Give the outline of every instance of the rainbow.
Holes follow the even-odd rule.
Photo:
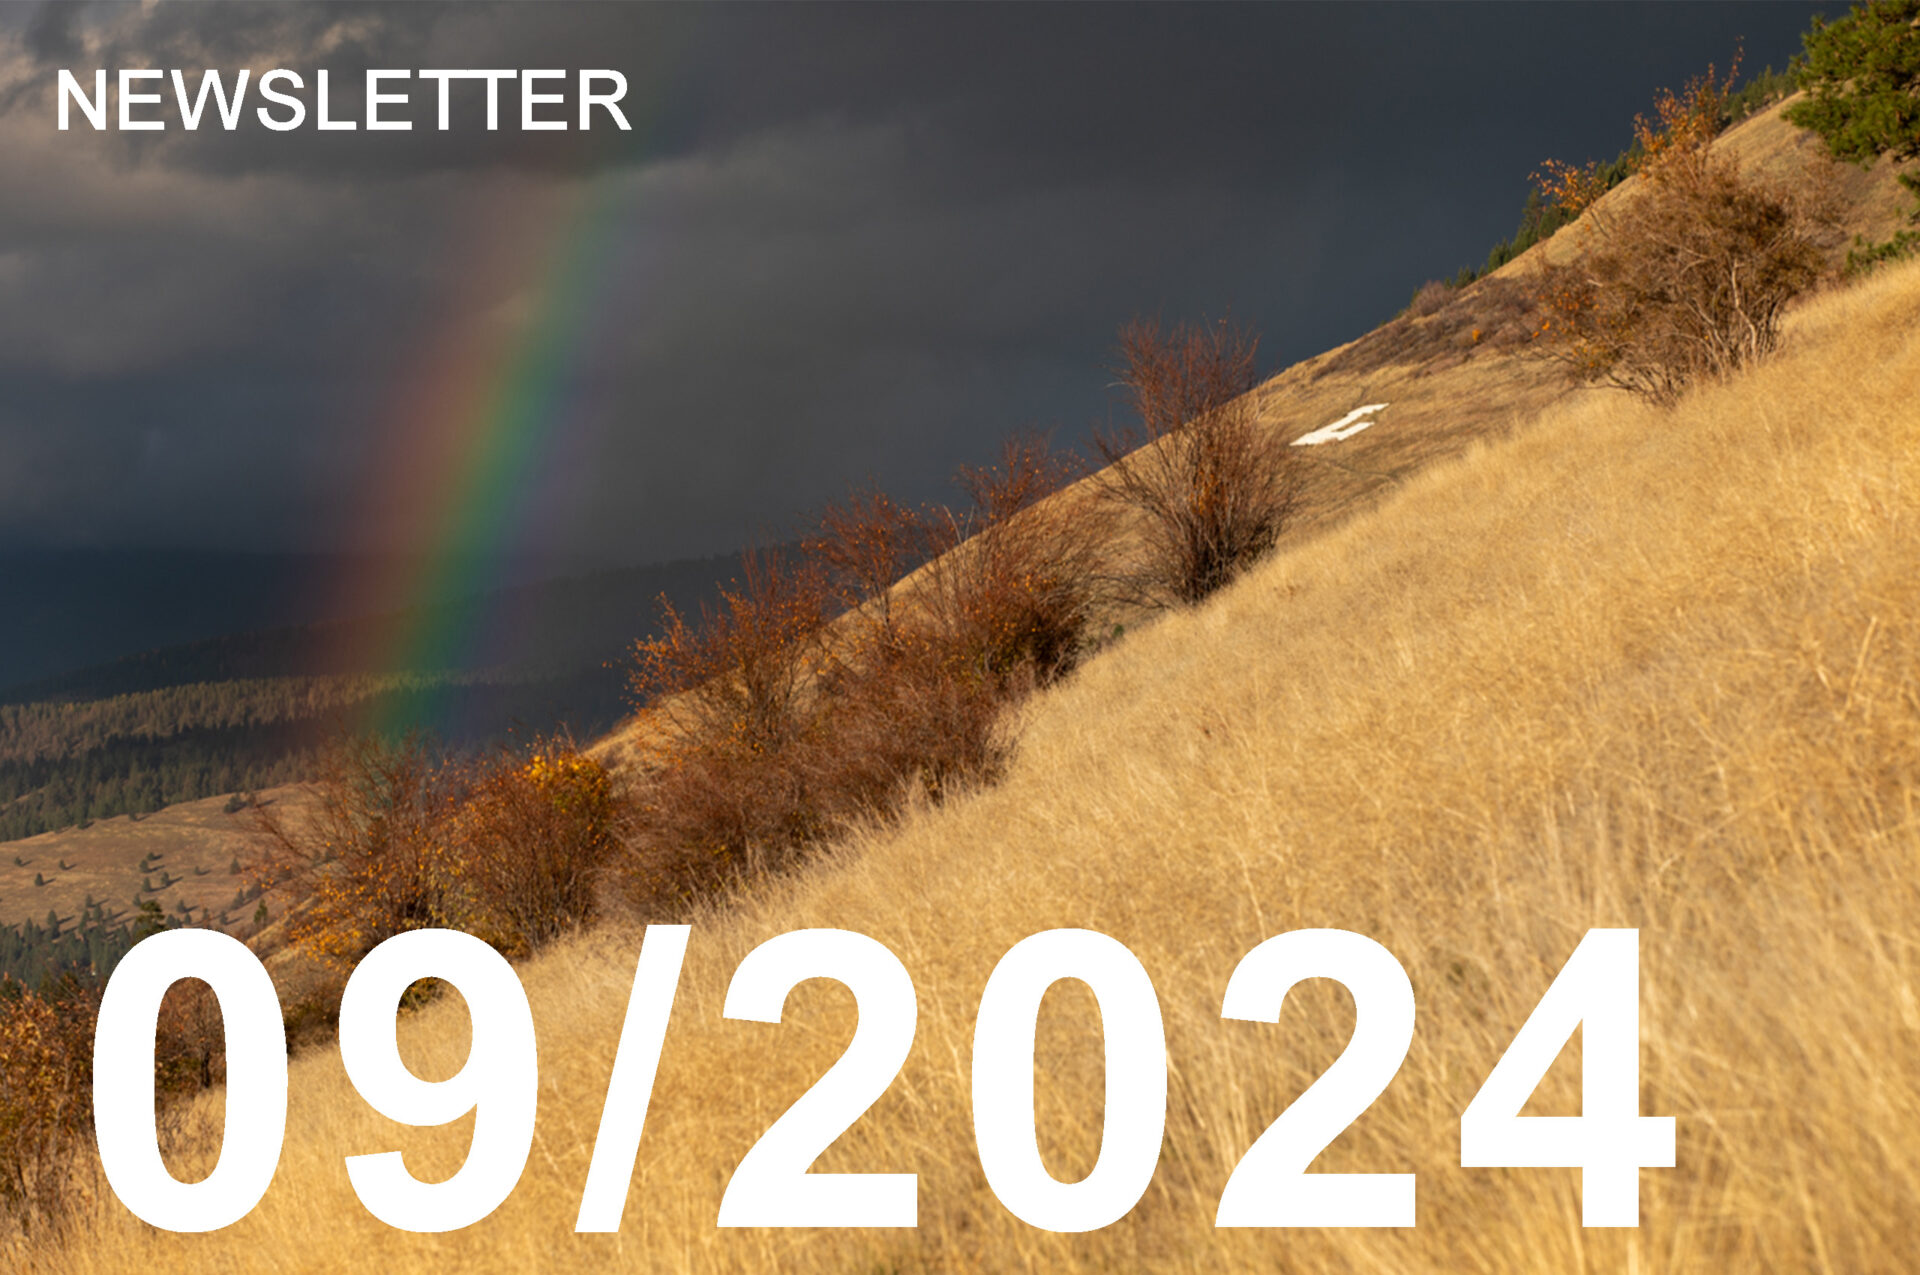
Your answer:
[[[359,671],[396,674],[463,669],[514,619],[487,596],[504,582],[542,495],[560,478],[556,460],[578,415],[577,375],[617,271],[608,268],[624,237],[631,169],[605,164],[574,183],[543,213],[514,220],[487,209],[451,258],[472,263],[459,294],[447,300],[448,320],[414,361],[385,413],[388,443],[378,458],[357,538],[385,546],[426,546],[423,554],[355,570],[340,582],[336,614],[386,617],[372,626],[355,625],[330,665]],[[438,681],[425,693],[379,696],[364,715],[358,729],[393,737],[414,729],[445,730],[458,686]],[[515,298],[510,316],[501,314],[501,295]],[[626,146],[636,146],[643,122],[638,118]]]

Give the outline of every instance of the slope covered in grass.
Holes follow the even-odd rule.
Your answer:
[[[523,968],[541,1037],[542,1111],[526,1178],[500,1212],[464,1233],[419,1237],[386,1230],[355,1202],[340,1157],[404,1147],[418,1176],[446,1176],[464,1156],[470,1119],[437,1131],[404,1129],[369,1114],[328,1051],[296,1058],[286,1151],[274,1187],[250,1218],[213,1236],[159,1236],[107,1200],[83,1212],[65,1244],[19,1255],[45,1270],[1114,1270],[1893,1270],[1920,1246],[1920,801],[1920,266],[1905,266],[1805,307],[1779,360],[1660,413],[1610,393],[1572,396],[1517,433],[1411,478],[1372,511],[1276,557],[1208,604],[1133,633],[1034,704],[1005,783],[870,835],[697,923],[621,1235],[572,1234],[639,933],[615,926],[582,936]],[[973,1010],[994,961],[1026,934],[1071,925],[1102,930],[1130,946],[1153,976],[1166,1018],[1172,1077],[1166,1146],[1152,1188],[1125,1220],[1088,1236],[1044,1234],[1013,1218],[988,1192],[973,1149],[967,1082]],[[1678,1168],[1643,1172],[1639,1231],[1583,1231],[1576,1170],[1461,1170],[1457,1118],[1586,927],[1641,927],[1643,1113],[1678,1117]],[[1220,994],[1238,958],[1270,934],[1324,925],[1375,937],[1407,966],[1420,1007],[1413,1049],[1389,1091],[1316,1163],[1315,1169],[1419,1174],[1419,1226],[1411,1231],[1215,1231],[1220,1186],[1251,1140],[1346,1044],[1351,1002],[1324,983],[1295,992],[1278,1027],[1219,1020]],[[921,1175],[917,1231],[718,1231],[719,1193],[749,1144],[839,1055],[852,1029],[850,997],[827,982],[797,988],[778,1027],[721,1018],[730,971],[759,941],[802,926],[844,926],[884,941],[913,973],[921,1018],[911,1060],[887,1094],[816,1167]],[[1077,1178],[1091,1166],[1101,1114],[1098,1032],[1085,991],[1063,984],[1047,996],[1039,1031],[1039,1128],[1055,1176]],[[465,1015],[454,997],[403,1023],[403,1050],[423,1076],[450,1075],[466,1050]],[[1529,1114],[1577,1111],[1577,1046],[1557,1066]],[[217,1125],[217,1093],[197,1110]]]

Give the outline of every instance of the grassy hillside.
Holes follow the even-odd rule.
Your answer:
[[[697,926],[621,1236],[571,1234],[638,936],[618,927],[583,936],[522,969],[542,1037],[543,1087],[536,1148],[519,1189],[487,1222],[448,1236],[410,1236],[380,1227],[354,1201],[340,1156],[404,1146],[416,1175],[452,1172],[471,1124],[412,1131],[371,1116],[325,1050],[295,1059],[287,1148],[273,1190],[248,1220],[213,1236],[160,1236],[103,1201],[62,1248],[21,1254],[34,1270],[326,1270],[340,1263],[445,1269],[1117,1270],[1898,1270],[1920,1243],[1920,1013],[1916,1012],[1920,756],[1920,416],[1920,264],[1809,304],[1792,321],[1788,353],[1736,382],[1695,392],[1670,414],[1599,392],[1561,399],[1523,429],[1379,488],[1374,508],[1280,554],[1207,605],[1134,632],[1034,704],[1003,785],[916,816],[704,918]],[[1166,1017],[1173,1078],[1166,1147],[1152,1188],[1124,1221],[1086,1236],[1052,1236],[1014,1220],[986,1189],[972,1145],[966,1078],[973,1011],[991,966],[1020,937],[1062,925],[1097,928],[1127,943],[1152,973]],[[1679,1168],[1643,1172],[1638,1232],[1582,1231],[1573,1170],[1461,1170],[1456,1119],[1586,927],[1641,926],[1642,1111],[1678,1117]],[[1308,926],[1345,926],[1380,940],[1407,966],[1420,1006],[1414,1049],[1392,1086],[1315,1168],[1419,1174],[1420,1225],[1414,1231],[1214,1231],[1220,1185],[1252,1139],[1345,1046],[1351,1004],[1320,985],[1295,993],[1278,1028],[1219,1020],[1219,996],[1237,959],[1266,936]],[[764,938],[812,924],[854,928],[891,946],[916,980],[920,1029],[903,1075],[816,1167],[921,1175],[917,1231],[721,1231],[712,1226],[721,1189],[748,1145],[843,1049],[852,1025],[845,991],[817,982],[796,991],[778,1028],[720,1018],[731,969]],[[1071,1180],[1090,1165],[1100,1117],[1097,1037],[1085,995],[1062,987],[1048,997],[1039,1035],[1039,1129],[1053,1172]],[[464,1012],[438,1003],[402,1024],[403,1048],[422,1075],[450,1075],[465,1052]],[[1570,1113],[1579,1099],[1575,1048],[1529,1111]],[[217,1126],[218,1095],[205,1096],[198,1117]]]
[[[257,928],[251,920],[262,899],[251,874],[232,871],[235,863],[249,864],[258,854],[255,826],[259,807],[277,806],[280,813],[302,806],[309,798],[301,786],[291,785],[260,791],[250,805],[220,797],[182,803],[140,818],[122,817],[9,842],[0,861],[0,925],[44,921],[51,911],[66,927],[82,916],[89,902],[100,905],[113,924],[132,920],[141,902],[157,902],[170,920],[190,920],[244,936]],[[267,898],[272,916],[279,916],[287,901],[279,891]]]

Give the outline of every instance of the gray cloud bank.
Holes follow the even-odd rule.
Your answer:
[[[725,549],[870,475],[914,499],[935,495],[954,464],[982,460],[1011,428],[1060,423],[1069,439],[1108,407],[1107,347],[1118,324],[1139,311],[1177,318],[1232,311],[1262,327],[1273,366],[1350,338],[1392,312],[1420,281],[1477,261],[1511,227],[1529,172],[1543,157],[1611,155],[1655,86],[1677,83],[1746,38],[1749,65],[1785,61],[1810,10],[1798,5],[782,7],[161,5],[0,10],[0,542],[413,551],[422,545],[389,542],[392,460],[409,430],[407,385],[452,339],[507,352],[528,347],[557,303],[537,259],[587,243],[578,319],[554,368],[514,536],[527,550],[569,560],[640,561]],[[613,67],[627,74],[633,133],[495,134],[475,126],[404,133],[55,131],[54,71],[124,67],[329,70],[346,85],[368,67]],[[506,269],[483,246],[501,241],[535,265]]]

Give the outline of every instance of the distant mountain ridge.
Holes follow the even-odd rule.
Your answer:
[[[312,671],[318,647],[301,650],[294,629],[372,624],[366,609],[336,587],[341,580],[391,573],[408,564],[397,558],[350,554],[256,553],[177,549],[86,549],[15,546],[0,548],[0,703],[62,693],[61,686],[85,687],[108,665],[133,661],[152,666],[154,653],[164,653],[166,667],[185,667],[175,648],[228,644],[225,656],[203,649],[191,658],[198,668],[218,670],[230,659],[239,671],[226,676],[291,675]],[[619,594],[682,590],[686,578],[732,562],[727,555],[586,571],[521,567],[502,578],[489,597],[552,588],[564,593],[592,581]],[[427,608],[462,603],[460,593],[446,589],[417,598],[416,606]],[[156,667],[140,672],[122,671],[123,689],[151,689]],[[277,647],[277,654],[241,656],[234,640],[243,635],[239,648]],[[351,628],[332,631],[333,639],[352,637]]]
[[[564,673],[614,657],[653,623],[658,598],[663,594],[679,607],[694,607],[737,570],[737,554],[602,571],[503,589],[477,596],[437,600],[404,613],[237,627],[224,633],[161,645],[60,672],[0,686],[0,704],[94,699],[199,683],[265,678],[412,672],[472,672],[496,668],[524,675]],[[492,634],[458,661],[414,668],[367,668],[355,655],[377,646],[379,635],[401,624],[431,625],[460,620],[462,612],[515,615],[515,624]]]
[[[455,748],[489,747],[506,739],[559,731],[590,739],[610,729],[628,711],[624,658],[633,641],[654,630],[660,597],[693,612],[739,569],[737,554],[592,573],[430,603],[395,614],[255,629],[150,650],[0,689],[0,840],[14,839],[114,815],[145,813],[171,804],[280,784],[303,777],[328,741],[376,722],[394,730],[418,723]],[[402,659],[414,667],[369,667],[399,634],[416,631],[477,635],[456,650]]]
[[[384,561],[370,556],[297,553],[254,553],[188,549],[15,547],[0,548],[0,580],[4,580],[4,611],[0,613],[0,688],[10,688],[113,661],[129,655],[234,633],[347,618],[324,587],[325,582],[382,568]]]

